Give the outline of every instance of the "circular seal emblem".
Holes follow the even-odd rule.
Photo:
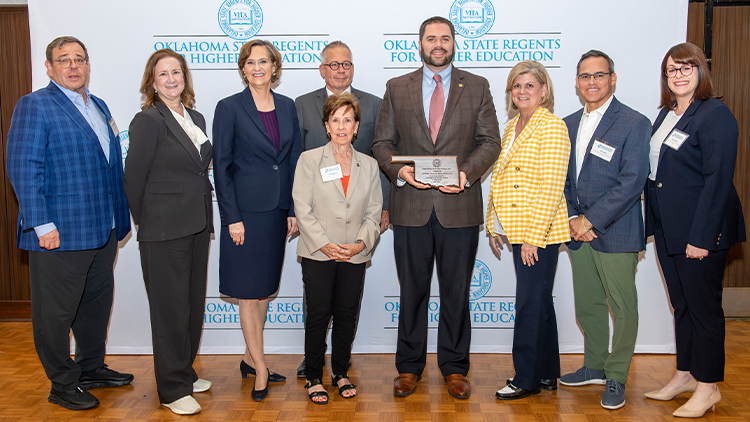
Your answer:
[[[477,38],[485,34],[492,28],[495,18],[495,10],[490,0],[455,0],[450,8],[449,19],[453,24],[457,33],[467,38]]]
[[[218,14],[218,23],[225,34],[233,39],[246,40],[256,35],[262,26],[263,20],[263,15],[261,7],[256,0],[225,0],[220,6]]]
[[[470,300],[473,301],[482,298],[488,293],[491,286],[492,280],[491,272],[486,264],[479,260],[475,260],[474,269],[470,285]]]
[[[118,135],[120,142],[122,158],[122,164],[124,170],[125,164],[125,160],[127,156],[129,147],[129,130],[124,130],[126,131],[121,131]]]
[[[434,159],[432,165],[433,163],[433,167],[437,167],[436,168],[441,166],[441,160],[439,159]]]

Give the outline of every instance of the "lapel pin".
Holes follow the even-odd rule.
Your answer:
[[[357,163],[357,167],[361,166],[360,165],[360,163]]]
[[[457,86],[462,87],[463,87],[463,84],[460,84]]]

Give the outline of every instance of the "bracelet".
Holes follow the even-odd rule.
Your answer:
[[[585,223],[586,221],[585,215],[582,215],[582,224],[585,230],[589,231],[593,228],[593,224],[590,228],[587,228]]]

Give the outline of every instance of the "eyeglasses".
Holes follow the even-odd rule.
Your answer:
[[[679,68],[669,68],[665,70],[665,75],[669,78],[673,78],[677,77],[677,75],[678,69],[682,76],[688,76],[692,74],[693,72],[693,68],[696,66],[690,65],[685,65]]]
[[[353,67],[353,63],[349,61],[345,61],[341,63],[334,61],[327,64],[323,64],[324,66],[328,66],[329,67],[333,70],[338,70],[340,66],[345,70],[349,70]]]
[[[70,67],[74,61],[77,67],[85,67],[88,63],[88,59],[77,57],[73,59],[68,58],[56,59],[51,60],[54,62],[58,62],[61,67],[66,69]]]
[[[585,73],[577,75],[577,76],[580,81],[587,82],[593,78],[596,82],[602,79],[606,76],[611,74],[613,72],[596,72],[598,73],[591,74]]]

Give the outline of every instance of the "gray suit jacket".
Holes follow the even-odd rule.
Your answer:
[[[483,223],[483,205],[480,178],[498,158],[501,147],[501,140],[496,112],[488,81],[484,78],[453,67],[451,84],[442,123],[434,145],[425,118],[422,95],[423,69],[414,72],[389,80],[381,108],[372,150],[381,167],[392,181],[389,216],[391,224],[413,227],[420,227],[426,225],[434,208],[442,227],[453,228],[477,226]],[[404,164],[391,164],[391,157],[395,155],[416,155],[420,156],[447,155],[457,155],[460,171],[464,172],[470,185],[459,194],[445,194],[436,189],[418,189],[408,184],[396,188],[398,172]]]
[[[329,142],[323,122],[323,108],[327,98],[327,92],[325,87],[299,96],[295,101],[302,138],[303,151],[311,150],[325,145]],[[354,149],[362,153],[372,157],[371,148],[380,107],[382,100],[374,95],[358,90],[352,87],[350,92],[359,100],[361,108],[361,115],[357,138],[353,143]],[[381,173],[381,182],[383,197],[383,210],[388,210],[388,203],[390,184],[386,176]]]
[[[380,172],[377,163],[374,159],[355,150],[352,157],[349,184],[345,195],[341,180],[323,181],[320,169],[336,165],[331,144],[303,152],[298,162],[292,193],[301,240],[297,243],[297,254],[302,257],[325,262],[330,259],[319,249],[329,243],[341,243],[350,244],[360,240],[364,241],[365,249],[350,259],[350,263],[361,263],[369,261],[372,257],[371,252],[380,234],[380,222],[382,206],[382,197],[380,185]]]
[[[598,237],[592,240],[591,245],[596,251],[613,253],[645,251],[644,224],[641,201],[641,194],[649,172],[650,122],[646,117],[613,98],[612,102],[595,130],[581,166],[580,175],[576,181],[576,141],[583,108],[564,118],[571,140],[571,154],[565,188],[569,216],[585,214],[586,218],[593,226]],[[591,154],[592,143],[597,139],[616,149],[610,162]],[[571,241],[567,246],[576,251],[582,242]]]

